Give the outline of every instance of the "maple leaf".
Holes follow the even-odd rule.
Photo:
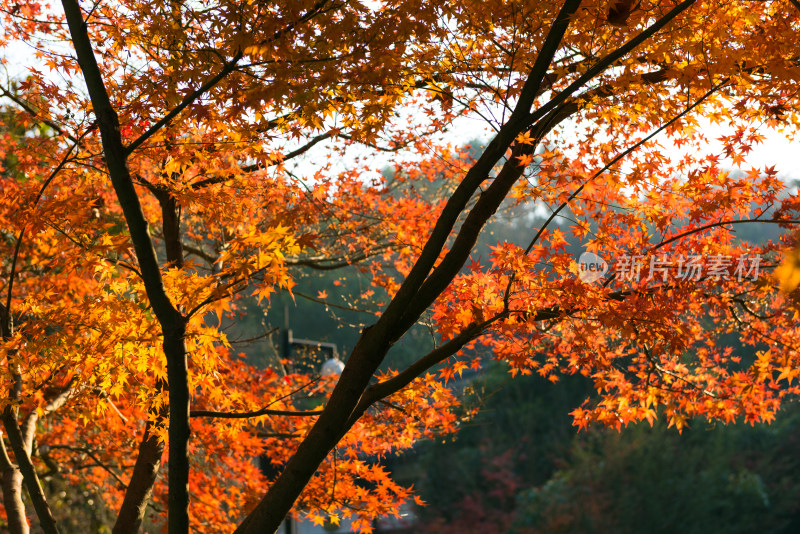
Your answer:
[[[522,167],[526,167],[530,165],[532,163],[533,159],[533,155],[528,154],[528,155],[517,156],[516,158],[519,162],[519,166]]]

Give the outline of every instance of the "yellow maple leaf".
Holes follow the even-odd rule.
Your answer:
[[[778,282],[781,291],[788,293],[794,290],[800,283],[800,245],[787,255],[779,267],[775,268],[774,275]]]

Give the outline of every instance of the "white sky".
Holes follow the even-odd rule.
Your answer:
[[[754,145],[746,160],[747,166],[756,167],[775,166],[780,177],[788,181],[800,181],[800,141],[791,142],[782,134],[774,130],[763,129],[762,133],[767,137],[762,144]],[[20,79],[26,75],[28,66],[36,64],[33,48],[23,43],[13,43],[4,48],[0,47],[0,56],[8,60],[0,72],[4,84],[9,77]],[[476,139],[489,140],[493,133],[492,129],[482,121],[475,118],[460,118],[441,138],[456,145],[463,145]],[[376,167],[381,168],[391,165],[391,154],[379,153],[373,160]],[[302,174],[314,168],[307,162],[298,162],[296,170]],[[707,138],[714,139],[720,136],[706,130]],[[721,160],[721,167],[732,167],[730,161]],[[366,156],[369,151],[364,151],[362,157]],[[343,168],[348,162],[342,162]],[[324,150],[323,146],[318,147]],[[715,129],[719,127],[709,127]]]

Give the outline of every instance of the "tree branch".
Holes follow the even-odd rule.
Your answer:
[[[52,120],[40,116],[38,112],[34,109],[22,99],[12,93],[4,87],[0,86],[0,94],[10,99],[35,119],[40,121],[77,145],[79,143],[79,139],[73,136]]]
[[[266,408],[245,412],[225,412],[206,410],[192,410],[189,417],[204,417],[228,419],[240,419],[257,417],[267,415],[301,417],[315,416],[321,414],[323,410],[300,411],[284,410],[278,410]]]
[[[28,534],[30,531],[25,511],[25,506],[22,497],[22,488],[23,478],[21,473],[17,466],[12,463],[8,455],[4,439],[0,432],[0,470],[2,470],[2,483],[3,505],[5,509],[10,534]]]
[[[274,531],[289,511],[297,497],[313,475],[317,468],[347,429],[347,425],[375,371],[391,345],[402,332],[398,324],[408,324],[407,306],[415,298],[440,254],[458,218],[481,183],[487,179],[492,169],[525,126],[529,110],[515,115],[504,125],[447,202],[420,256],[396,294],[376,324],[365,329],[353,350],[325,409],[300,445],[282,473],[273,484],[267,494],[236,530],[238,534]],[[507,179],[497,179],[489,188],[495,187],[479,211],[474,211],[472,225],[488,217],[491,206],[503,190],[511,187],[513,170],[509,169]],[[580,0],[567,0],[550,32],[559,44],[568,26],[560,17],[577,9]],[[528,144],[517,149],[517,155],[528,150]],[[530,84],[528,91],[535,90],[535,84]],[[552,58],[546,60],[548,66]]]
[[[166,125],[186,108],[215,86],[229,74],[235,70],[238,62],[243,56],[243,52],[239,51],[231,60],[224,63],[223,68],[214,76],[201,86],[185,97],[180,103],[146,131],[128,145],[124,150],[125,155],[130,154],[143,143]]]
[[[624,57],[659,31],[692,5],[698,0],[685,0],[636,36],[592,65],[585,73],[530,115],[528,119],[532,123],[539,120],[552,110],[563,103],[574,93],[603,72],[616,62]]]
[[[25,448],[24,439],[17,422],[17,418],[13,408],[10,404],[3,412],[3,422],[13,451],[21,473],[41,526],[42,530],[47,534],[58,534],[59,530],[56,521],[48,504],[34,466]]]
[[[188,486],[189,464],[188,460],[189,420],[189,393],[186,349],[184,340],[186,320],[173,305],[165,291],[158,262],[143,211],[127,165],[127,152],[122,142],[118,115],[112,105],[89,38],[86,24],[77,0],[62,0],[68,26],[100,130],[104,157],[110,178],[127,223],[149,301],[162,329],[164,353],[167,361],[167,377],[169,385],[169,511],[168,526],[171,534],[186,534],[189,528],[188,507]],[[156,454],[158,449],[143,442],[139,453]],[[158,466],[161,457],[151,457],[141,460],[148,466]],[[122,504],[139,508],[146,504],[125,498]],[[138,493],[140,498],[149,496],[149,489]]]

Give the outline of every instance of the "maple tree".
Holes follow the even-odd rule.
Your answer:
[[[746,158],[767,127],[796,135],[800,4],[733,0],[509,2],[367,2],[332,0],[239,3],[45,2],[30,0],[2,3],[0,45],[26,43],[36,56],[16,83],[3,86],[0,228],[2,232],[3,441],[3,503],[12,532],[28,531],[22,484],[44,532],[59,531],[40,479],[54,474],[94,490],[119,513],[113,532],[138,531],[151,500],[170,531],[272,532],[293,508],[319,521],[352,516],[363,531],[375,515],[391,513],[412,494],[363,458],[405,448],[421,437],[455,429],[455,398],[442,382],[471,364],[463,359],[432,371],[466,346],[483,345],[518,373],[591,375],[599,396],[573,414],[579,427],[596,421],[611,426],[662,416],[680,429],[689,417],[769,422],[784,398],[797,392],[797,294],[778,291],[769,269],[780,260],[785,243],[754,245],[734,239],[738,223],[796,224],[798,200],[773,168],[750,168]],[[239,296],[252,294],[266,302],[277,290],[291,290],[297,265],[327,270],[355,265],[372,280],[362,301],[388,296],[350,354],[338,380],[258,369],[239,359],[219,324],[235,313]],[[487,260],[470,257],[477,238],[503,202],[529,203],[552,210],[526,244],[498,243]],[[392,346],[421,320],[431,324],[439,345],[404,369],[378,372]],[[441,131],[478,117],[496,130],[478,158],[448,144]],[[617,264],[600,281],[585,281],[564,247],[568,238]],[[734,332],[759,351],[754,362],[744,361],[719,340]],[[279,473],[267,481],[250,460],[265,454]],[[394,177],[384,176],[374,154],[389,154]],[[296,407],[298,394],[320,399],[310,410]],[[557,220],[572,219],[568,237]],[[336,299],[336,285],[318,297]]]

